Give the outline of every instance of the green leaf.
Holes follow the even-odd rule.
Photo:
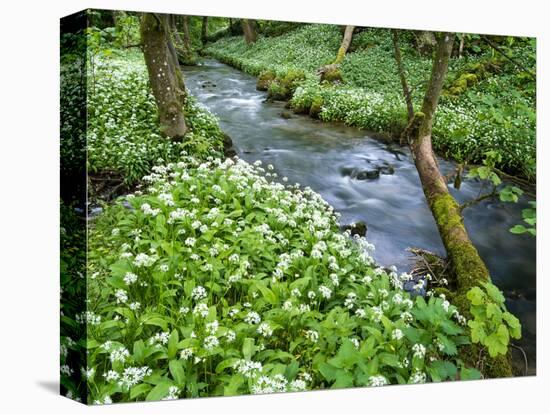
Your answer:
[[[232,376],[229,382],[225,387],[224,385],[224,396],[229,396],[240,395],[239,389],[244,383],[244,379],[242,375],[236,375]]]
[[[499,355],[503,355],[507,353],[509,340],[509,334],[507,329],[504,325],[500,325],[497,329],[497,331],[489,335],[485,340],[485,344],[488,348],[489,354],[493,358]]]
[[[481,305],[484,303],[485,297],[486,296],[484,292],[479,287],[475,286],[468,291],[466,297],[467,295],[468,300],[474,305]]]
[[[524,226],[519,224],[514,226],[513,226],[509,231],[514,234],[522,234],[526,232],[527,232],[527,228]]]
[[[265,286],[262,282],[259,282],[254,285],[260,290],[260,291],[265,300],[272,305],[276,305],[278,302],[277,298],[273,291]]]
[[[150,388],[151,390],[151,385],[143,383],[140,384],[135,386],[130,390],[130,399],[135,399],[139,396],[145,393],[149,392]]]
[[[168,358],[171,359],[175,358],[178,350],[179,335],[177,330],[175,329],[174,329],[171,334],[168,341],[167,348]]]
[[[354,385],[353,380],[353,375],[350,373],[344,370],[339,370],[336,374],[336,376],[335,381],[331,387],[332,388],[348,388],[353,386]]]
[[[487,292],[487,293],[491,299],[500,304],[503,304],[505,301],[504,295],[502,293],[495,285],[489,282],[485,283],[484,282],[484,286]]]
[[[360,355],[358,351],[350,340],[344,339],[342,344],[339,349],[336,356],[328,361],[330,364],[338,368],[350,368],[360,359]]]
[[[518,339],[522,338],[521,337],[521,325],[519,319],[512,314],[508,312],[504,312],[502,316],[503,320],[508,324],[510,336],[513,338]]]
[[[447,379],[455,379],[457,372],[457,368],[452,362],[439,360],[431,363],[428,368],[432,374],[436,373],[435,377],[440,381],[443,381]],[[434,377],[433,379],[438,382]]]
[[[330,382],[335,381],[337,373],[341,370],[337,368],[326,362],[323,362],[319,367],[319,371],[324,378],[328,381]]]
[[[477,380],[482,378],[481,374],[478,370],[474,369],[466,368],[465,367],[460,370],[460,379],[463,380]]]
[[[181,387],[186,384],[185,383],[185,373],[184,369],[182,365],[182,361],[174,359],[169,362],[169,370],[176,384],[180,387]]]
[[[167,321],[163,318],[156,316],[155,317],[149,318],[143,321],[144,324],[157,326],[163,330],[163,331],[167,331],[168,329],[168,321]]]
[[[162,382],[158,384],[147,394],[146,399],[146,401],[158,401],[165,397],[168,394],[169,388],[171,384],[167,382]]]
[[[285,376],[289,381],[293,380],[296,376],[299,370],[299,364],[297,361],[293,361],[288,365],[287,366],[285,372]]]
[[[254,339],[252,338],[245,338],[243,342],[242,350],[244,358],[247,360],[250,360],[255,352]]]
[[[483,343],[486,337],[486,333],[484,328],[484,324],[478,321],[474,320],[470,320],[469,322],[468,320],[468,325],[471,329],[471,334],[472,342],[475,343]]]
[[[145,346],[143,340],[139,340],[134,342],[133,351],[133,357],[137,364],[143,364],[144,360],[144,354]]]

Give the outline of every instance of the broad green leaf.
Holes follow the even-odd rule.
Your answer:
[[[167,382],[162,382],[158,384],[147,394],[146,399],[146,401],[158,401],[165,397],[168,394],[169,388],[171,384]]]
[[[180,387],[181,387],[186,384],[185,383],[185,372],[181,360],[174,359],[169,362],[169,370],[176,384]]]

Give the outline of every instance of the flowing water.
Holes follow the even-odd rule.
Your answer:
[[[232,138],[238,156],[250,162],[257,160],[272,164],[279,175],[288,177],[289,183],[297,182],[318,192],[342,215],[341,223],[364,221],[368,226],[367,239],[376,246],[374,257],[383,266],[395,265],[401,271],[409,271],[413,262],[407,248],[416,247],[429,250],[444,256],[445,252],[433,218],[425,200],[415,166],[407,149],[391,146],[358,129],[314,120],[309,117],[293,115],[289,120],[280,115],[285,111],[282,103],[265,102],[266,94],[255,89],[256,79],[237,70],[213,60],[207,60],[200,66],[185,68],[186,84],[190,91],[203,104],[219,117],[222,129]],[[529,364],[529,374],[535,374],[536,246],[535,239],[528,235],[514,235],[507,230],[521,221],[521,210],[526,207],[527,199],[517,204],[500,202],[489,199],[464,210],[465,224],[474,243],[489,269],[494,283],[506,293],[508,309],[520,318],[523,328],[523,338],[519,343],[527,353]],[[459,192],[452,187],[451,192],[460,203],[476,198],[483,190],[481,182],[463,182]],[[381,175],[375,179],[358,180],[350,171],[361,171],[389,165],[393,168],[394,174]],[[442,173],[453,171],[454,164],[439,158]],[[515,360],[523,361],[522,355],[515,355]]]

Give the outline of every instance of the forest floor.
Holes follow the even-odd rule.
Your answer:
[[[260,37],[256,43],[247,46],[242,36],[224,37],[207,46],[204,52],[223,62],[259,77],[259,87],[266,88],[273,99],[288,99],[293,110],[302,113],[308,113],[325,121],[337,121],[371,131],[398,137],[407,122],[406,108],[396,67],[390,32],[386,29],[369,29],[354,35],[351,47],[341,67],[342,80],[319,82],[318,69],[334,61],[341,37],[338,26],[320,25],[304,25],[277,37]],[[489,151],[496,151],[497,167],[511,174],[534,181],[536,168],[535,123],[535,96],[524,88],[525,76],[518,73],[517,68],[498,54],[487,53],[451,58],[448,78],[435,121],[433,135],[434,148],[441,155],[461,163],[481,163]],[[403,59],[416,108],[420,107],[423,90],[431,69],[431,56],[421,56],[407,41],[402,41]]]

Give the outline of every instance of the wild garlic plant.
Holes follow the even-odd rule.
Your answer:
[[[444,297],[412,298],[401,288],[410,275],[377,266],[370,254],[373,248],[364,238],[338,232],[337,214],[319,195],[308,188],[282,185],[271,166],[264,168],[259,160],[253,166],[239,159],[209,158],[206,162],[183,154],[180,162],[156,167],[144,180],[149,183],[149,189],[126,196],[106,210],[89,233],[88,308],[80,320],[88,321],[88,365],[81,369],[87,374],[89,399],[96,403],[205,396],[296,391],[334,387],[371,386],[476,377],[480,374],[463,366],[457,355],[457,347],[469,342],[463,327],[464,319]]]

